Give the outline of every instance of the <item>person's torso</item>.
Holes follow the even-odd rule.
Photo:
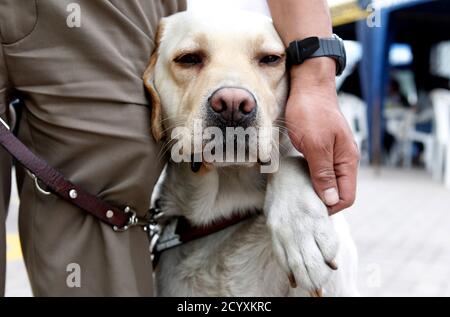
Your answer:
[[[82,98],[92,100],[132,103],[137,104],[146,103],[141,77],[154,46],[153,40],[160,18],[185,9],[185,3],[181,0],[77,0],[0,0],[0,39],[2,40],[6,63],[11,83],[16,89],[24,94],[33,103],[45,104],[67,100]]]

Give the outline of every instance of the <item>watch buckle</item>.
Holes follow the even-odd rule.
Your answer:
[[[297,55],[295,59],[294,60],[301,64],[313,54],[320,48],[320,41],[318,37],[310,37],[305,39],[300,42],[295,42],[295,51]]]

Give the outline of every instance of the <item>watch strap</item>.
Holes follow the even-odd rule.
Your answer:
[[[341,69],[343,64],[342,58],[345,54],[342,43],[335,39],[331,38],[329,39],[319,39],[320,46],[315,52],[310,55],[310,58],[321,57],[330,57],[336,60],[336,74],[339,75],[342,73],[343,69]]]
[[[287,50],[288,58],[288,68],[293,64],[296,65],[302,64],[307,59],[319,57],[328,57],[333,58],[336,62],[336,75],[339,76],[343,71],[346,65],[346,52],[342,40],[334,34],[332,38],[323,38],[313,37],[307,38],[301,41],[295,41],[290,44]]]

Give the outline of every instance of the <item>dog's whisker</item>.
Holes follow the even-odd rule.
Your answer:
[[[276,123],[274,123],[273,126],[281,131],[285,132],[289,132],[288,128],[284,126],[280,125]]]
[[[275,122],[287,123],[288,122],[284,119],[280,118],[276,119],[275,119],[274,123]]]
[[[162,161],[163,159],[164,161],[164,157],[166,154],[171,148],[173,144],[174,143],[178,141],[175,137],[167,142],[162,146],[158,156],[158,159]],[[180,133],[178,136],[181,135]]]
[[[163,119],[161,119],[161,122],[164,122],[170,120],[179,121],[185,119],[185,116],[181,116],[175,115],[177,116],[170,116],[166,117]]]
[[[298,134],[294,131],[287,129],[289,128],[279,126],[275,126],[280,129],[280,133],[282,133],[282,134],[290,139],[295,138],[293,139],[299,140],[301,139]]]
[[[174,143],[176,143],[178,141],[175,137],[174,139],[172,139],[165,144],[163,146],[161,149],[159,154],[158,157],[159,160],[164,160],[165,155],[170,151]],[[180,133],[179,135],[181,135]]]

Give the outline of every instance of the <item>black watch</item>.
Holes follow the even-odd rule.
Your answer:
[[[286,51],[287,55],[287,66],[298,65],[302,64],[307,59],[318,57],[328,57],[333,58],[336,62],[336,77],[342,74],[346,66],[346,53],[343,40],[334,34],[331,38],[326,38],[310,37],[303,40],[295,41],[291,42]]]

